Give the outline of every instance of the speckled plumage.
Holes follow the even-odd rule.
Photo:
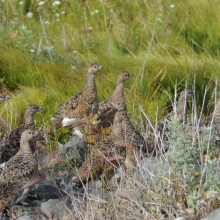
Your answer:
[[[218,142],[218,147],[220,144],[219,145],[220,140],[219,142],[220,136],[220,99],[218,99],[216,103],[214,111],[205,119],[205,126],[212,126],[212,131],[215,137],[217,138]]]
[[[93,180],[97,178],[102,174],[102,179],[105,184],[110,177],[111,177],[114,172],[114,167],[104,158],[110,158],[116,156],[114,155],[125,157],[126,155],[126,148],[122,146],[116,145],[117,140],[118,141],[123,141],[124,137],[122,128],[121,123],[126,117],[128,113],[124,110],[125,111],[117,111],[114,118],[113,124],[112,131],[109,137],[105,140],[101,141],[94,147],[86,160],[83,164],[81,169],[78,175],[74,181],[72,182],[76,185],[79,186],[83,183],[87,182],[88,180],[93,179]]]
[[[148,147],[144,139],[140,133],[135,130],[128,117],[126,117],[122,122],[122,127],[125,141],[132,145],[134,147],[128,147],[127,152],[125,163],[127,167],[136,167],[137,165],[137,160],[140,160],[143,156],[148,154]]]
[[[176,110],[170,113],[163,118],[156,124],[155,129],[160,135],[162,137],[163,135],[163,139],[165,138],[167,130],[167,125],[170,120],[176,115],[179,119],[181,123],[186,124],[187,124],[187,103],[188,99],[195,93],[192,90],[186,89],[182,91],[179,96],[178,101],[176,104]]]
[[[89,65],[87,73],[87,78],[85,87],[78,93],[62,104],[60,106],[58,110],[55,114],[54,121],[56,129],[62,127],[62,122],[64,118],[75,119],[81,119],[85,117],[87,117],[93,114],[97,113],[98,107],[98,103],[96,86],[95,79],[95,73],[102,69],[103,67],[97,63],[93,63]]]
[[[24,189],[24,185],[29,182],[37,175],[38,169],[37,164],[32,151],[30,147],[29,141],[36,137],[39,134],[35,130],[29,129],[22,132],[20,143],[20,149],[6,164],[3,168],[0,177],[0,213],[3,213],[6,208],[14,202],[15,202],[17,198],[21,195]]]
[[[133,75],[126,71],[122,71],[119,75],[117,80],[115,89],[113,93],[109,98],[109,99],[102,101],[99,105],[97,116],[97,121],[99,122],[99,126],[106,127],[108,127],[112,125],[114,118],[114,116],[117,110],[112,104],[112,102],[120,101],[123,106],[123,109],[127,109],[126,108],[124,97],[124,82],[128,79],[132,77]]]
[[[34,118],[34,114],[39,111],[43,108],[37,105],[29,105],[31,106],[27,107],[24,117],[24,123],[20,125],[20,126],[13,130],[5,137],[0,146],[0,164],[4,162],[6,162],[18,152],[20,148],[20,140],[22,132],[27,129],[35,129]],[[36,143],[32,143],[31,145],[34,149],[34,144]]]

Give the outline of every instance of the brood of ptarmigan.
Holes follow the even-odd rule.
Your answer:
[[[41,107],[37,105],[29,105],[31,106],[27,107],[24,117],[24,123],[22,124],[18,127],[10,132],[4,139],[0,146],[0,164],[4,163],[6,162],[18,152],[20,147],[20,140],[22,132],[27,129],[35,129],[34,116],[35,113],[43,109]],[[34,146],[32,145],[36,144],[34,142],[30,144],[33,148]]]
[[[98,107],[97,92],[95,80],[95,73],[102,69],[103,67],[97,63],[93,63],[89,65],[87,73],[87,78],[85,87],[78,93],[62,104],[60,106],[58,110],[55,114],[54,118],[55,128],[59,128],[63,126],[70,126],[72,122],[76,119],[82,119],[91,115],[97,113]]]
[[[78,186],[79,186],[91,179],[94,180],[100,176],[102,173],[102,179],[103,183],[106,183],[109,178],[111,177],[114,172],[114,168],[108,160],[112,161],[111,160],[111,158],[120,156],[125,157],[126,153],[126,148],[122,146],[117,145],[116,142],[119,141],[123,141],[124,137],[122,128],[121,124],[124,119],[125,119],[127,115],[127,111],[125,110],[123,111],[117,111],[114,117],[113,125],[112,127],[112,131],[109,137],[105,140],[101,141],[94,147],[84,163],[83,164],[78,175],[74,180],[73,183]]]
[[[114,118],[114,114],[115,114],[117,110],[112,104],[112,102],[115,102],[120,101],[123,106],[123,109],[126,109],[124,97],[124,83],[125,81],[133,76],[132,74],[126,71],[122,71],[119,75],[117,80],[115,89],[113,93],[109,98],[109,99],[102,101],[99,105],[97,116],[97,120],[99,124],[99,126],[106,127],[110,127],[108,126],[112,125]]]
[[[28,129],[23,131],[21,136],[20,145],[20,149],[6,164],[3,168],[0,177],[0,213],[4,212],[6,208],[16,201],[20,199],[19,197],[24,196],[21,192],[25,193],[28,191],[24,186],[37,176],[38,170],[37,163],[29,143],[32,140],[36,141],[40,137],[41,140],[43,136],[38,136],[38,132],[32,129]]]

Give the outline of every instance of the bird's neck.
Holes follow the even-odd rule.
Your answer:
[[[185,96],[184,96],[180,98],[177,103],[176,108],[176,113],[179,118],[183,119],[183,123],[186,124],[187,122],[187,98],[186,100]]]
[[[25,118],[25,125],[34,125],[34,119],[33,114],[25,113],[24,120]]]
[[[130,121],[129,118],[127,118],[123,120],[122,123],[122,127],[123,131],[129,131],[134,129],[133,126]]]
[[[114,122],[113,124],[111,136],[113,137],[115,141],[118,140],[123,140],[124,138],[123,139],[124,135],[123,137],[123,132],[121,124],[121,122]]]
[[[26,156],[28,156],[33,154],[31,149],[30,146],[29,141],[21,141],[20,144],[20,153],[21,153]]]
[[[96,88],[95,79],[95,75],[93,74],[91,74],[87,73],[87,78],[85,88],[97,89]]]
[[[120,81],[118,83],[117,81],[116,87],[113,93],[111,98],[113,99],[116,98],[120,98],[118,97],[123,98],[124,94],[124,83]]]

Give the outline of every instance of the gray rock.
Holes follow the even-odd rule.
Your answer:
[[[16,217],[17,220],[19,219],[20,220],[46,220],[45,217],[44,219],[40,212],[40,206],[28,206],[18,205],[14,205],[13,208],[13,212]]]
[[[61,192],[56,186],[48,184],[35,184],[33,188],[28,196],[28,199],[33,200],[35,200],[46,201],[50,199],[59,199],[61,196]]]
[[[209,215],[208,217],[200,219],[203,220],[219,220],[220,218],[220,208],[213,210]]]
[[[184,217],[178,217],[173,220],[186,220],[186,218]]]
[[[72,188],[72,178],[67,176],[62,176],[64,177],[56,177],[55,180],[57,185],[63,192],[67,192],[67,193],[71,192]]]
[[[85,156],[87,155],[89,149],[88,147],[81,138],[75,135],[65,144],[64,145],[61,150],[60,153],[65,161],[67,160],[71,160],[77,168],[81,167],[81,166],[85,160]]]
[[[9,220],[9,218],[1,215],[0,213],[0,220]]]
[[[34,220],[34,219],[26,215],[25,215],[18,217],[17,220]]]
[[[70,219],[70,217],[68,213],[67,209],[64,203],[57,199],[51,199],[41,204],[41,213],[42,213],[49,219],[59,220],[63,218],[65,215],[65,219]]]

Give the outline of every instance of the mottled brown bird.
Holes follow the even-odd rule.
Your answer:
[[[20,141],[21,135],[24,130],[32,128],[33,129],[35,129],[34,116],[35,113],[43,109],[41,107],[37,105],[29,105],[31,106],[27,107],[24,117],[24,123],[20,125],[20,126],[13,130],[5,137],[0,146],[0,164],[6,162],[18,152],[20,148]],[[31,145],[34,149],[35,144],[36,143],[31,143]]]
[[[177,102],[176,105],[176,109],[167,115],[163,118],[156,124],[155,129],[160,135],[164,139],[168,130],[167,125],[170,120],[176,115],[180,122],[184,124],[187,124],[187,102],[189,98],[193,96],[194,92],[192,90],[186,89],[181,92]]]
[[[119,75],[117,80],[115,89],[113,93],[109,98],[109,99],[102,101],[99,105],[97,116],[97,120],[99,124],[99,127],[108,127],[112,125],[114,118],[114,114],[115,114],[117,110],[113,104],[112,106],[112,102],[115,102],[120,101],[121,105],[123,105],[123,109],[126,109],[125,101],[124,96],[124,83],[125,81],[133,76],[132,74],[126,71],[122,71]]]
[[[97,113],[98,107],[97,91],[96,87],[95,78],[95,73],[102,69],[103,67],[97,63],[93,63],[89,65],[87,73],[87,78],[85,87],[78,93],[62,104],[60,106],[58,110],[55,114],[54,118],[55,128],[59,128],[63,126],[70,126],[72,121],[73,122],[77,119],[81,119],[85,117],[88,117],[92,115]]]
[[[127,149],[125,164],[128,167],[137,167],[137,163],[142,157],[147,155],[149,150],[147,145],[142,135],[138,132],[135,129],[131,123],[128,117],[126,117],[122,122],[122,126],[125,142],[127,142],[129,146]]]
[[[205,126],[209,127],[210,125],[212,128],[212,132],[217,141],[218,147],[220,144],[220,99],[218,99],[216,103],[214,111],[205,119]]]
[[[37,163],[29,143],[31,140],[35,141],[39,138],[38,134],[39,133],[32,129],[28,129],[23,131],[21,136],[20,145],[20,149],[6,164],[3,168],[0,177],[0,213],[4,212],[6,208],[16,201],[22,194],[22,192],[28,190],[24,190],[24,186],[29,182],[37,176],[38,170]],[[42,139],[42,136],[39,137]]]
[[[78,175],[74,181],[72,182],[76,185],[79,186],[88,181],[91,179],[94,180],[100,176],[102,174],[102,181],[105,185],[108,180],[114,173],[114,167],[111,163],[110,161],[115,160],[117,161],[117,158],[125,157],[126,153],[126,148],[122,146],[117,145],[116,142],[119,141],[123,141],[124,137],[122,128],[121,124],[124,119],[125,119],[127,115],[127,111],[125,110],[123,111],[117,111],[114,117],[113,125],[112,127],[112,131],[109,137],[105,140],[101,141],[94,147],[86,160],[83,164]]]

